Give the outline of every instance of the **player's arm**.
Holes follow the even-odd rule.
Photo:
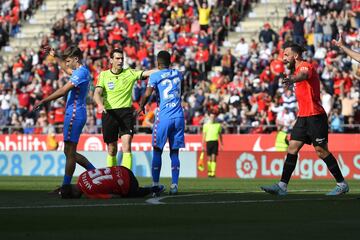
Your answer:
[[[220,149],[223,150],[223,143],[222,132],[222,128],[220,128],[219,137],[220,145]]]
[[[340,34],[339,40],[333,40],[332,43],[337,46],[341,49],[349,56],[353,59],[358,62],[360,62],[360,53],[352,50],[344,45],[344,42],[341,35]]]
[[[103,88],[99,86],[98,85],[95,89],[94,93],[94,97],[93,98],[95,102],[99,108],[100,113],[101,112],[105,112],[106,114],[105,106],[104,108],[103,101]]]
[[[55,58],[53,59],[55,59],[57,63],[66,74],[71,75],[72,75],[73,71],[72,69],[67,67],[65,61],[64,61],[57,55],[56,54],[55,49],[50,49],[48,54],[53,57]]]
[[[149,98],[152,94],[153,90],[153,87],[149,86],[146,89],[145,93],[141,99],[140,102],[140,107],[137,111],[137,114],[141,114],[139,113],[144,112],[145,114],[144,108]]]
[[[34,107],[34,111],[36,111],[39,109],[46,103],[59,98],[67,94],[71,89],[75,87],[73,83],[69,81],[62,87],[57,90],[49,96],[46,98],[42,100],[37,104]]]
[[[206,134],[205,125],[203,125],[202,137],[202,141],[203,151],[206,151]]]
[[[147,78],[152,74],[158,72],[156,71],[160,71],[157,69],[153,69],[151,70],[147,70],[143,71],[143,73],[141,75],[141,79],[146,79]]]
[[[308,69],[304,69],[302,70],[296,75],[290,76],[284,79],[283,82],[286,84],[290,84],[303,81],[308,79],[310,75],[308,71]]]
[[[202,8],[201,7],[199,0],[195,0],[196,4],[198,9]]]

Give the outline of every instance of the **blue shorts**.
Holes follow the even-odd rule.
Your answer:
[[[169,140],[170,149],[176,149],[183,148],[185,147],[184,132],[185,125],[184,118],[175,118],[173,119],[160,119],[155,122],[152,135],[152,143],[153,147],[157,147],[158,148],[163,149],[167,141],[168,138]]]
[[[71,114],[66,114],[64,121],[64,127],[63,132],[64,142],[71,142],[78,143],[80,136],[81,133],[83,128],[86,123],[86,117],[80,118],[73,117]]]

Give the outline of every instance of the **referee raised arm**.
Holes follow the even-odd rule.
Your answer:
[[[123,154],[122,165],[130,169],[132,164],[131,145],[132,138],[134,131],[135,117],[134,110],[132,106],[132,92],[134,84],[137,80],[149,77],[151,73],[153,73],[158,70],[141,71],[128,68],[123,68],[124,57],[122,49],[114,49],[110,54],[111,69],[100,72],[99,79],[94,94],[94,100],[102,113],[102,126],[103,138],[108,147],[107,164],[109,167],[117,165],[117,160],[116,155],[118,150],[117,147],[118,138],[121,137]]]

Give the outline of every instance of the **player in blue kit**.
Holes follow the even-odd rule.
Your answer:
[[[38,110],[46,103],[66,95],[67,94],[66,110],[64,122],[63,134],[65,146],[64,147],[64,151],[66,158],[65,174],[62,187],[59,189],[64,196],[71,192],[71,180],[77,163],[84,167],[85,169],[90,170],[95,169],[93,165],[82,155],[76,151],[80,135],[87,119],[86,108],[86,97],[88,92],[91,75],[88,69],[81,62],[83,56],[81,51],[77,46],[72,46],[64,50],[63,59],[58,58],[55,54],[55,50],[47,48],[43,50],[48,52],[50,56],[54,57],[64,72],[71,76],[69,81],[61,88],[57,90],[45,99],[41,100],[38,104],[34,106],[34,111]]]
[[[145,94],[141,100],[138,114],[145,110],[144,108],[154,89],[157,95],[158,107],[155,116],[155,120],[153,128],[152,139],[153,150],[152,171],[153,185],[155,186],[159,185],[159,180],[162,160],[161,157],[164,146],[169,139],[172,174],[172,183],[170,187],[170,196],[178,193],[178,183],[180,166],[179,155],[179,149],[185,147],[184,138],[184,128],[185,126],[183,110],[181,104],[181,85],[183,80],[183,76],[178,70],[170,69],[171,57],[167,51],[160,51],[157,56],[157,62],[159,71],[150,75],[148,85]]]

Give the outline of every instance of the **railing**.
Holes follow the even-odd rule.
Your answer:
[[[254,131],[255,129],[262,128],[261,133],[270,133],[277,130],[277,125],[269,125],[257,126],[255,127],[251,125],[223,125],[223,133],[230,134],[238,134],[257,133],[257,131]],[[23,133],[28,134],[35,134],[31,129],[35,130],[44,129],[39,126],[26,127],[8,126],[0,126],[0,134],[19,134]],[[344,130],[341,132],[333,132],[334,133],[360,133],[360,124],[344,124],[340,127]],[[198,134],[202,132],[202,126],[186,125],[185,128],[185,133],[190,134]],[[100,134],[102,126],[85,126],[82,133],[89,133]],[[135,125],[135,129],[136,133],[147,134],[151,134],[153,130],[149,127],[145,127],[140,125]],[[63,125],[52,125],[47,129],[55,129],[55,133],[62,133],[63,129]],[[40,132],[40,134],[47,134],[47,132]],[[332,132],[330,128],[329,126],[329,132]]]

